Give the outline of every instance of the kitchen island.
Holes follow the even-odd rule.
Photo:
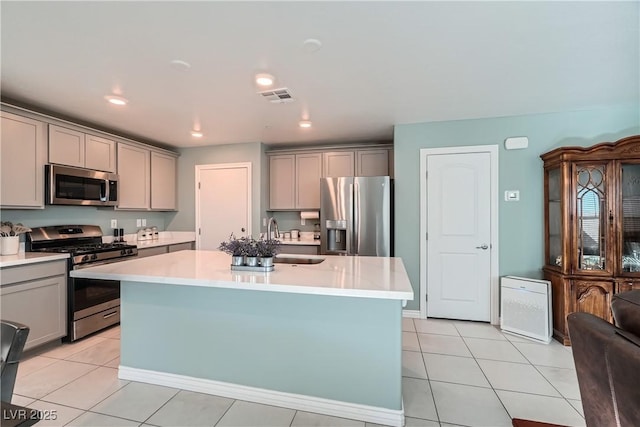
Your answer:
[[[413,298],[413,292],[401,259],[368,257],[328,257],[320,264],[276,264],[275,271],[267,273],[230,271],[230,256],[216,251],[182,251],[72,271],[71,276],[121,281],[121,355],[119,378],[151,383],[245,400],[389,425],[402,425],[404,421],[401,382],[402,359],[401,324],[403,303]]]

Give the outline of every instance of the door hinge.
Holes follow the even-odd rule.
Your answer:
[[[198,189],[201,189],[201,184],[202,183],[198,182]]]
[[[428,232],[426,232],[425,235],[425,240],[428,240]]]
[[[199,227],[198,232],[198,234],[201,235],[201,230]]]
[[[428,171],[425,171],[425,178],[429,179],[428,178]]]

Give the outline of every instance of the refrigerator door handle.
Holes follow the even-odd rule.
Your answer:
[[[352,250],[353,238],[353,234],[354,208],[353,203],[354,185],[349,183],[349,194],[351,194],[351,206],[349,212],[349,217],[347,222],[347,226],[345,231],[346,245],[346,255],[348,256],[353,255]]]
[[[359,217],[361,213],[360,198],[360,187],[357,181],[354,185],[354,189],[353,193],[354,201],[353,200],[354,206],[352,211],[353,213],[353,227],[351,235],[353,239],[352,247],[353,249],[353,255],[358,255],[359,249],[359,235],[360,219]]]

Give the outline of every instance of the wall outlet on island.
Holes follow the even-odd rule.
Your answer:
[[[111,219],[111,228],[117,228],[117,219]]]

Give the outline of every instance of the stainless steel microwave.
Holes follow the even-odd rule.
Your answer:
[[[118,175],[112,173],[51,164],[45,166],[46,186],[46,203],[53,205],[79,205],[102,206],[116,206],[118,202]]]

